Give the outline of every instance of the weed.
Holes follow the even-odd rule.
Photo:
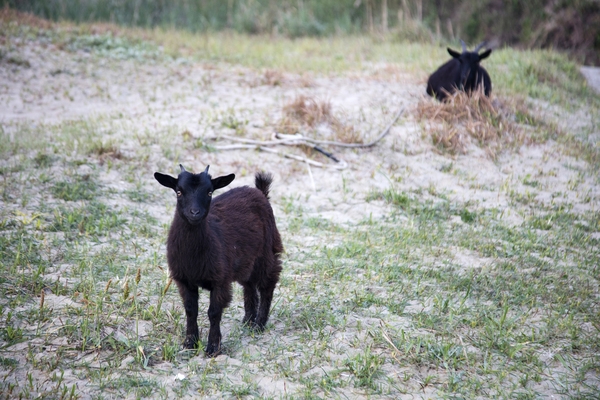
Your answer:
[[[85,175],[74,181],[76,182],[64,181],[60,181],[55,183],[51,190],[52,194],[57,198],[68,201],[93,200],[97,195],[98,186],[95,180],[88,175]]]
[[[79,232],[79,234],[96,236],[101,235],[105,235],[112,230],[122,227],[124,220],[119,213],[111,210],[104,204],[97,201],[91,201],[90,203],[83,206],[73,208],[59,207],[55,209],[52,221],[47,228],[51,232],[61,231],[67,233]]]
[[[14,359],[10,358],[0,357],[0,365],[2,365],[4,367],[13,367],[18,365],[18,361]]]
[[[372,353],[371,347],[366,347],[363,353],[359,353],[355,356],[348,358],[344,363],[349,372],[353,374],[356,380],[356,386],[376,389],[375,379],[381,375],[381,368],[383,361],[379,355]]]

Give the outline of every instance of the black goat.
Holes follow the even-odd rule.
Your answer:
[[[486,96],[490,95],[492,88],[491,80],[489,74],[479,63],[490,55],[493,50],[489,49],[479,55],[478,51],[485,45],[485,42],[480,43],[472,52],[467,51],[466,44],[461,39],[462,49],[462,53],[459,53],[447,47],[448,52],[453,58],[441,66],[429,77],[427,85],[427,93],[441,101],[458,89],[469,94],[474,91],[482,87]]]
[[[213,192],[230,184],[235,178],[234,174],[211,179],[207,169],[198,175],[188,172],[180,165],[181,171],[177,178],[156,172],[153,177],[162,185],[173,189],[177,195],[177,207],[167,240],[167,257],[171,276],[177,285],[184,304],[187,321],[184,347],[189,349],[197,347],[199,336],[197,320],[198,312],[199,287],[210,291],[210,304],[208,310],[210,326],[205,352],[210,356],[219,355],[221,348],[221,336],[220,325],[223,309],[228,306],[232,298],[231,282],[236,281],[243,286],[245,314],[243,321],[259,331],[264,330],[269,314],[274,290],[282,268],[280,258],[283,248],[268,196],[272,179],[271,174],[259,173],[255,175],[255,188],[245,186],[232,189],[212,200]]]

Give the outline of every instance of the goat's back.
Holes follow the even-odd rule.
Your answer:
[[[264,191],[246,186],[231,189],[231,190],[213,198],[208,216],[209,220],[214,219],[218,219],[221,223],[231,221],[237,224],[243,224],[243,221],[248,220],[248,222],[254,221],[255,218],[260,218],[272,213],[272,209]]]
[[[212,202],[210,211],[208,216],[209,222],[218,220],[218,223],[224,232],[232,235],[239,236],[243,234],[251,234],[256,237],[265,238],[268,240],[274,230],[278,234],[275,222],[273,211],[267,196],[268,196],[271,181],[270,174],[256,174],[256,181],[258,188],[245,186],[232,189],[214,198]]]
[[[442,100],[448,95],[444,92],[452,93],[460,84],[460,63],[455,59],[451,59],[440,67],[429,77],[427,85],[427,93],[432,96],[436,96],[438,99]]]
[[[263,190],[245,186],[232,189],[213,199],[208,217],[208,222],[212,230],[219,238],[219,247],[227,254],[228,264],[232,266],[237,278],[248,279],[242,271],[251,272],[250,268],[256,259],[275,260],[275,255],[284,252],[272,208]],[[269,268],[280,268],[272,261],[264,265]],[[268,192],[268,184],[261,187]],[[262,183],[271,183],[267,180]]]

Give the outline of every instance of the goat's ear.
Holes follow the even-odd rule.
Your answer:
[[[171,189],[176,190],[176,186],[178,181],[177,179],[171,176],[157,172],[155,172],[154,175],[155,179],[162,185]]]
[[[493,49],[489,49],[479,55],[479,59],[482,60],[486,58],[491,54],[492,50]]]
[[[454,58],[459,58],[461,54],[454,50],[450,48],[447,48],[448,53]]]
[[[230,174],[230,175],[218,177],[210,180],[213,186],[213,190],[216,190],[224,187],[230,184],[235,178],[235,174]]]

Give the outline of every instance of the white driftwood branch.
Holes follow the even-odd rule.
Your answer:
[[[319,162],[300,156],[275,150],[270,146],[283,145],[305,145],[316,149],[323,152],[323,149],[317,149],[317,145],[325,145],[349,148],[366,148],[374,146],[387,135],[395,123],[404,112],[406,108],[402,107],[395,115],[393,119],[380,134],[377,138],[368,143],[348,143],[333,141],[327,141],[317,140],[306,137],[299,133],[292,135],[287,134],[275,133],[274,140],[266,141],[262,141],[225,135],[219,136],[216,140],[221,138],[240,143],[241,144],[222,145],[212,146],[217,150],[228,150],[251,149],[263,151],[303,162],[309,165],[322,168],[331,168],[341,170],[347,168],[347,163],[342,160],[337,161],[336,164],[326,164]],[[336,160],[331,154],[325,154],[329,157]]]

